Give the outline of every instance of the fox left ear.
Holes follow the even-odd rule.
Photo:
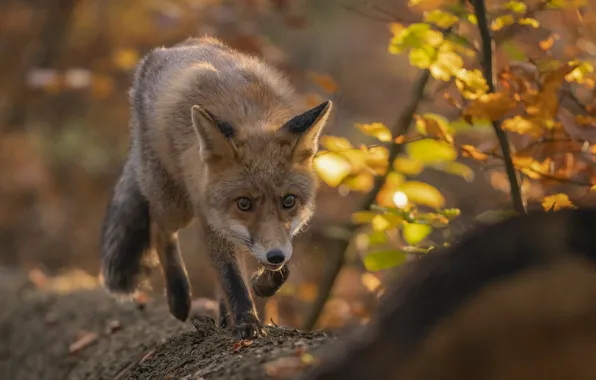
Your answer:
[[[292,153],[293,161],[297,163],[301,163],[309,159],[313,158],[318,150],[318,145],[320,136],[332,108],[332,102],[328,100],[319,105],[301,114],[296,116],[291,119],[281,127],[278,133],[285,139],[289,138],[292,148]]]

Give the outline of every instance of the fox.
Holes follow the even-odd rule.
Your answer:
[[[303,110],[296,91],[285,76],[259,58],[237,51],[214,37],[191,38],[170,47],[158,47],[148,52],[136,66],[129,94],[131,115],[129,148],[120,176],[113,189],[104,219],[101,236],[101,281],[108,292],[122,298],[133,297],[151,269],[151,257],[157,257],[164,277],[166,298],[170,314],[182,322],[188,319],[191,305],[191,288],[178,240],[179,231],[195,222],[216,273],[220,292],[220,326],[232,328],[235,339],[251,339],[266,334],[256,310],[253,297],[272,297],[291,275],[287,264],[293,253],[292,240],[308,223],[314,212],[318,181],[313,165],[320,139],[332,108],[331,99],[307,110]],[[246,275],[242,259],[248,256],[255,258],[260,267],[249,279]]]
[[[596,208],[562,209],[554,212],[532,211],[526,214],[509,217],[496,223],[477,225],[471,228],[449,247],[435,249],[416,260],[404,264],[396,269],[384,295],[380,298],[378,309],[366,326],[344,337],[319,354],[319,363],[303,373],[298,380],[327,380],[392,379],[401,378],[397,374],[423,345],[433,330],[444,321],[476,299],[483,290],[510,281],[516,277],[534,270],[557,268],[569,260],[578,259],[589,265],[596,265]],[[496,307],[493,311],[495,318],[500,314]]]

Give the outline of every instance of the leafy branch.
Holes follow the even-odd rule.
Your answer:
[[[482,45],[481,52],[482,55],[481,60],[485,80],[488,86],[488,93],[495,93],[496,76],[494,54],[494,41],[491,36],[487,19],[486,6],[484,0],[471,0],[474,8],[474,12],[476,17]],[[513,205],[513,209],[520,214],[525,214],[525,206],[513,161],[511,155],[511,150],[507,136],[503,128],[500,120],[493,120],[492,125],[502,151],[507,176],[510,183],[511,193],[511,198]]]
[[[325,277],[319,288],[319,292],[305,321],[303,328],[310,331],[315,325],[330,295],[338,275],[344,263],[347,249],[351,240],[342,240],[338,245],[335,256]],[[429,70],[423,70],[414,84],[410,100],[402,110],[392,129],[392,134],[395,136],[405,135],[408,131],[419,105],[423,98],[425,90],[430,78],[430,74]],[[387,180],[387,176],[390,170],[385,175],[375,177],[372,189],[365,195],[359,208],[361,210],[368,210],[375,202],[380,192]],[[390,167],[396,158],[403,150],[403,144],[392,143],[387,158],[387,162]],[[352,222],[347,229],[353,233],[357,229],[358,225]]]

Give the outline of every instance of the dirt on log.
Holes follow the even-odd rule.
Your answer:
[[[241,345],[233,342],[230,331],[217,328],[209,316],[195,314],[188,323],[181,323],[170,316],[163,300],[149,301],[143,310],[133,303],[118,303],[107,295],[102,289],[82,290],[64,294],[58,294],[38,289],[23,275],[0,270],[0,378],[14,380],[111,379],[281,379],[292,378],[308,366],[313,357],[308,354],[334,338],[322,332],[307,333],[292,329],[267,326],[268,336]]]

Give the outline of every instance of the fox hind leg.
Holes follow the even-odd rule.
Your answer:
[[[166,295],[170,312],[173,316],[184,322],[188,317],[191,305],[191,289],[185,265],[181,256],[178,240],[177,233],[166,232],[154,223],[152,231],[154,238],[154,247],[158,255],[165,281],[166,287]]]

